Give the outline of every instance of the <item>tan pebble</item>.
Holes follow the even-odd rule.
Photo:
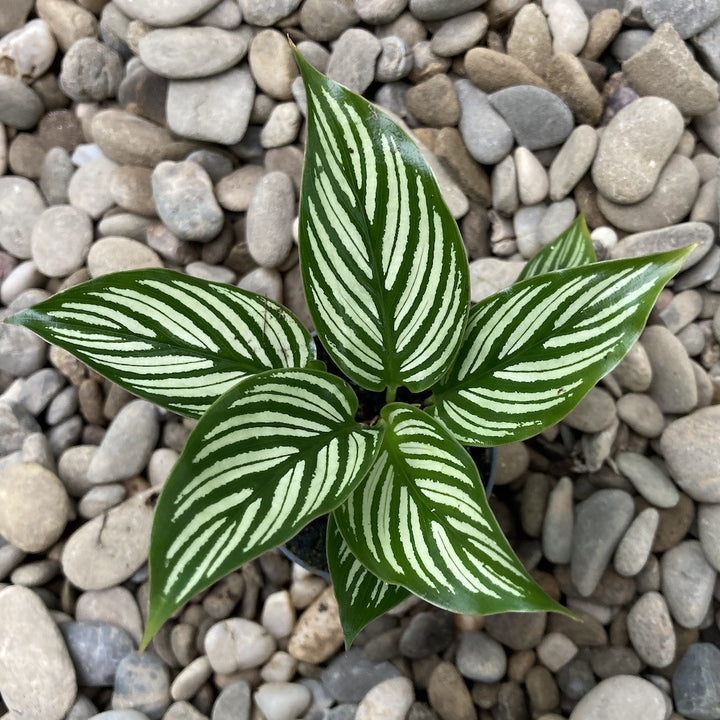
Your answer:
[[[465,56],[465,69],[469,78],[483,91],[489,93],[514,85],[534,85],[546,89],[548,87],[544,80],[527,67],[523,62],[509,55],[485,48],[472,48]]]
[[[333,655],[343,644],[343,635],[339,615],[338,605],[332,587],[328,587],[300,617],[288,642],[288,652],[297,660],[315,664],[323,662]]]

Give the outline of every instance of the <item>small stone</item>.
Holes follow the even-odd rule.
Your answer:
[[[570,714],[570,720],[599,720],[610,717],[620,720],[634,720],[641,717],[645,720],[664,720],[666,716],[666,702],[663,693],[652,683],[642,678],[628,675],[616,675],[602,681],[581,698]]]
[[[440,73],[408,89],[405,98],[408,110],[422,123],[431,127],[457,126],[460,116],[460,107],[455,89],[448,75]]]
[[[75,170],[69,155],[65,150],[59,147],[53,147],[45,154],[39,180],[39,186],[49,206],[67,204],[69,200],[68,193],[69,183]]]
[[[574,524],[573,499],[573,486],[571,480],[567,477],[562,477],[549,494],[542,529],[542,543],[543,553],[550,562],[561,564],[569,563],[572,552],[572,543]]]
[[[266,599],[263,608],[261,618],[261,623],[270,633],[274,637],[278,639],[289,636],[294,626],[296,617],[294,608],[288,591],[283,590],[270,594]]]
[[[467,11],[473,10],[482,5],[484,0],[445,0],[441,2],[437,0],[410,0],[409,5],[410,12],[418,19],[424,21],[440,20],[455,16]]]
[[[703,30],[720,17],[720,2],[716,0],[701,0],[688,5],[678,5],[661,0],[643,0],[642,7],[643,19],[654,29],[665,23],[670,23],[683,39],[688,38]]]
[[[32,231],[35,224],[45,208],[45,203],[35,184],[26,178],[8,176],[0,178],[0,217],[3,221],[0,225],[0,247],[17,259],[28,259],[32,257],[31,243]],[[0,85],[4,76],[0,75]],[[0,97],[0,108],[3,101]]]
[[[205,636],[204,645],[208,659],[214,671],[218,673],[229,674],[245,669],[258,667],[268,660],[276,649],[276,643],[273,637],[260,624],[241,618],[230,618],[216,623],[210,627]]]
[[[686,352],[679,340],[665,327],[657,325],[646,328],[641,339],[652,369],[652,379],[648,392],[664,413],[688,413],[697,406],[697,387],[693,370]]]
[[[311,691],[306,687],[297,683],[275,682],[269,682],[260,686],[253,697],[255,701],[267,720],[293,720],[304,713],[310,704],[312,699]]]
[[[427,691],[430,704],[443,720],[475,720],[477,716],[470,693],[465,684],[462,677],[454,665],[448,662],[442,661],[435,668],[429,678]]]
[[[62,91],[77,102],[99,102],[116,95],[124,72],[122,60],[114,50],[92,38],[83,38],[76,41],[64,55],[59,80]]]
[[[105,623],[72,621],[64,623],[60,627],[78,676],[78,683],[83,686],[96,687],[111,687],[120,661],[135,650],[134,643],[128,634],[120,628]]]
[[[540,246],[543,247],[553,242],[566,230],[570,227],[577,215],[577,207],[573,198],[567,198],[560,201],[551,203],[544,214],[537,228],[537,240]]]
[[[127,580],[147,561],[154,507],[159,491],[154,488],[135,495],[106,513],[83,524],[68,539],[63,549],[61,560],[66,577],[77,587],[83,590],[99,590],[112,587]]]
[[[189,703],[185,701],[179,701],[172,704],[163,716],[163,720],[208,720],[206,715],[202,713]],[[239,714],[235,720],[240,720],[241,716]],[[72,720],[70,717],[66,720]]]
[[[461,109],[461,115],[458,127],[469,152],[474,159],[480,163],[489,165],[499,163],[503,158],[507,157],[513,145],[513,135],[509,126],[501,116],[492,107],[486,94],[482,92],[469,80],[459,80],[454,83]]]
[[[551,89],[561,98],[565,101],[579,123],[585,123],[593,126],[599,124],[603,111],[603,102],[599,93],[593,84],[582,63],[575,55],[566,52],[554,54],[548,65],[547,81]]]
[[[2,12],[0,22],[0,35],[4,35],[12,31],[21,27],[25,23],[34,3],[30,0],[5,0],[0,7],[2,7]]]
[[[679,493],[674,484],[662,469],[648,458],[637,453],[629,452],[620,452],[616,458],[618,467],[625,477],[629,479],[637,491],[651,503],[657,507],[662,508],[674,507],[679,500]]]
[[[32,232],[31,243],[33,258],[40,272],[49,277],[64,277],[79,269],[85,263],[93,238],[93,228],[89,216],[84,212],[68,205],[56,205],[44,211],[37,220]]]
[[[75,700],[77,685],[73,664],[60,631],[39,596],[30,589],[17,585],[5,587],[0,593],[0,633],[4,639],[0,657],[0,688],[4,703],[10,713],[18,717],[35,718],[46,720],[63,720]]]
[[[542,7],[548,18],[548,25],[553,38],[553,53],[567,52],[575,55],[579,54],[585,44],[589,30],[589,21],[587,16],[576,0],[542,0]]]
[[[262,130],[260,137],[261,146],[266,149],[282,147],[293,143],[297,137],[302,121],[300,110],[294,102],[288,102],[277,105],[272,111]]]
[[[491,191],[489,179],[482,167],[474,160],[468,151],[459,132],[456,128],[447,127],[440,130],[435,139],[434,152],[437,157],[449,170],[451,174],[468,198],[484,207],[491,205]]]
[[[665,426],[663,414],[655,401],[647,395],[638,393],[627,393],[617,400],[616,406],[619,418],[624,422],[635,432],[644,437],[653,438],[661,434]]]
[[[295,214],[295,193],[292,181],[286,173],[275,171],[264,175],[257,184],[248,208],[246,224],[246,234],[249,251],[255,262],[264,267],[278,267],[287,257],[292,247],[292,224]]]
[[[93,278],[119,271],[145,268],[162,267],[163,265],[157,254],[145,244],[125,237],[108,236],[94,242],[91,246],[87,259],[87,266],[91,277]]]
[[[139,646],[143,632],[143,623],[137,603],[130,591],[123,587],[118,586],[100,590],[93,590],[82,593],[78,598],[75,609],[75,618],[79,621],[101,622],[120,627],[126,631]]]
[[[547,88],[545,81],[528,68],[522,61],[508,55],[486,48],[473,48],[465,55],[465,69],[468,76],[476,86],[485,92],[490,93],[516,85],[529,85]]]
[[[44,74],[52,64],[57,50],[57,45],[48,25],[44,20],[32,20],[22,27],[4,35],[0,41],[0,62],[5,74],[16,77],[35,79]]]
[[[613,41],[622,27],[622,17],[618,8],[608,7],[590,15],[590,24],[587,41],[579,57],[593,61],[598,60]]]
[[[545,200],[547,196],[549,185],[547,173],[542,165],[529,149],[523,147],[517,147],[514,153],[514,158],[517,175],[518,193],[520,202],[527,206],[535,205]]]
[[[704,719],[717,717],[720,704],[720,650],[712,643],[692,643],[683,656],[672,677],[673,695],[677,712],[688,718]]]
[[[492,94],[489,98],[490,103],[500,114],[510,127],[517,143],[533,150],[548,148],[560,144],[568,137],[574,126],[572,112],[562,100],[548,90],[530,85],[521,85],[506,88]]]
[[[117,167],[115,162],[104,157],[100,156],[89,161],[77,169],[70,180],[68,187],[68,197],[71,205],[89,215],[92,219],[97,219],[114,205],[114,201],[110,192],[110,181],[113,173]]]
[[[486,33],[488,26],[488,16],[478,11],[463,14],[446,20],[437,31],[432,34],[431,48],[434,53],[442,57],[452,57],[461,54],[477,45]]]
[[[634,513],[634,506],[630,495],[622,490],[604,489],[596,492],[577,506],[574,534],[574,542],[571,560],[571,568],[572,580],[581,595],[587,596],[593,593],[617,545],[633,519]]]
[[[231,32],[213,27],[185,27],[155,30],[142,37],[138,45],[138,55],[147,68],[158,75],[172,79],[191,79],[207,77],[224,71],[238,63],[247,52],[248,42],[245,34],[238,32]]]
[[[212,720],[248,720],[251,716],[251,690],[249,684],[243,680],[238,680],[231,683],[221,691],[213,705],[212,712]]]
[[[375,76],[375,63],[382,49],[380,41],[368,31],[358,28],[353,28],[343,32],[334,45],[327,67],[327,76],[359,94],[364,93],[372,82]]]
[[[698,628],[703,622],[711,605],[716,575],[714,568],[707,562],[700,543],[695,540],[686,540],[666,552],[661,558],[662,582],[662,593],[666,600],[673,618],[683,628]]]
[[[113,172],[110,179],[109,190],[114,202],[120,207],[130,212],[140,215],[152,217],[156,217],[156,210],[153,199],[151,180],[152,171],[147,167],[126,165],[116,168]]]
[[[578,648],[573,641],[561,633],[555,632],[549,632],[542,640],[536,649],[538,658],[551,672],[555,673],[572,659],[578,652]]]
[[[158,164],[152,174],[152,189],[154,202],[159,216],[165,225],[180,239],[207,243],[218,235],[224,223],[224,214],[215,199],[211,180],[205,170],[198,164],[186,161],[175,163],[167,161]]]
[[[94,485],[128,479],[140,473],[146,468],[159,436],[159,426],[156,408],[149,402],[142,400],[134,400],[123,407],[113,420],[109,427],[88,468],[88,481]]]
[[[434,653],[441,652],[447,648],[452,641],[454,634],[452,615],[442,611],[420,612],[413,617],[401,635],[398,648],[403,656],[413,659],[426,657]]]
[[[169,83],[166,108],[168,126],[173,132],[190,139],[230,145],[240,142],[246,133],[255,95],[255,84],[249,71],[242,66],[211,77],[194,80],[174,80]],[[203,108],[213,107],[213,113],[206,113]]]
[[[269,3],[265,0],[241,0],[242,14],[246,23],[262,27],[272,26],[295,11],[300,4],[300,0],[275,0]]]
[[[542,612],[524,613],[508,612],[487,616],[484,630],[489,636],[511,649],[517,651],[535,648],[542,639],[547,623],[547,613]]]
[[[97,21],[94,15],[88,10],[74,3],[68,3],[63,0],[39,0],[36,4],[36,11],[39,17],[48,23],[62,51],[67,52],[76,41],[85,38],[97,38]]]
[[[333,40],[339,37],[342,32],[356,24],[359,18],[354,6],[354,2],[350,0],[305,0],[300,10],[300,24],[304,32],[312,39],[319,42]]]
[[[642,661],[653,667],[662,668],[671,664],[675,656],[676,640],[670,615],[666,602],[662,595],[657,592],[648,592],[641,596],[629,611],[627,619],[627,624],[629,639]]]
[[[39,552],[47,549],[59,539],[70,517],[70,505],[67,492],[57,476],[37,463],[17,463],[6,468],[0,475],[0,534],[16,547],[27,552]]]
[[[637,515],[624,534],[617,547],[614,558],[614,568],[622,577],[633,577],[640,573],[646,564],[652,548],[659,521],[659,512],[654,508],[646,508]]]
[[[381,52],[377,60],[375,72],[375,81],[385,83],[394,83],[408,75],[413,65],[413,55],[404,40],[397,36],[389,36],[381,39]]]
[[[701,544],[706,557],[710,564],[718,571],[720,571],[720,504],[701,504],[698,513],[698,533]]]
[[[594,387],[562,421],[571,427],[586,433],[597,433],[609,427],[614,421],[616,416],[615,403],[610,393],[600,387]]]
[[[512,285],[517,279],[525,265],[524,261],[510,261],[493,258],[480,258],[470,263],[470,275],[471,301],[475,303],[491,295]]]
[[[660,174],[680,139],[684,128],[683,116],[671,102],[662,98],[646,97],[632,102],[617,113],[607,126],[601,136],[595,160],[592,167],[592,179],[603,197],[615,203],[624,204],[638,203],[650,195],[658,182]]]
[[[115,3],[122,12],[129,17],[139,20],[148,25],[158,27],[170,27],[184,24],[211,10],[218,2],[218,0],[157,0],[151,4],[138,3],[133,0],[118,0]]]
[[[253,38],[249,53],[249,64],[252,75],[259,88],[272,98],[285,101],[292,99],[292,82],[298,75],[298,71],[291,48],[283,34],[273,29],[267,29],[260,32]]]
[[[362,650],[358,648],[352,648],[345,653],[332,660],[326,669],[322,672],[321,679],[324,686],[333,698],[340,703],[359,703],[372,688],[385,681],[399,676],[399,671],[388,661],[378,662],[370,661]]]
[[[552,39],[546,18],[539,6],[534,4],[528,4],[522,6],[515,16],[506,45],[508,55],[520,60],[539,77],[544,78],[547,71],[547,67],[552,55]]]
[[[169,690],[170,680],[168,669],[164,662],[153,652],[146,652],[141,655],[136,653],[127,654],[119,663],[115,675],[111,704],[113,709],[122,709],[131,708],[144,713],[152,720],[160,718],[171,703]]]
[[[716,80],[720,79],[720,41],[720,19],[715,21],[704,30],[693,37],[692,41],[704,65]]]
[[[0,73],[0,122],[17,129],[29,129],[35,126],[44,112],[44,105],[38,94],[24,83],[21,79]]]
[[[173,681],[170,690],[172,698],[176,700],[189,700],[194,697],[199,690],[212,675],[213,670],[206,655],[202,655],[192,661],[180,671]]]
[[[371,689],[360,702],[355,716],[356,720],[404,720],[415,699],[415,694],[412,683],[408,678],[398,677],[383,681]]]
[[[507,668],[507,658],[504,650],[499,643],[481,632],[463,633],[460,639],[455,661],[458,669],[463,676],[468,679],[485,683],[492,683],[500,681],[505,675]]]

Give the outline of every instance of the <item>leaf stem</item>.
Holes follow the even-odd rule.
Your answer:
[[[386,389],[386,404],[389,404],[395,401],[397,388],[396,386],[388,386]]]

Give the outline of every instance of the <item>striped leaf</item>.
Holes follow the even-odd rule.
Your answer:
[[[408,136],[379,109],[336,83],[325,78],[296,54],[307,92],[308,104],[308,133],[300,208],[300,262],[305,290],[313,322],[324,345],[343,372],[362,387],[374,390],[404,385],[415,392],[428,388],[446,371],[459,346],[467,316],[469,285],[466,257],[457,226],[441,196],[437,183],[423,156]]]
[[[381,432],[355,422],[357,398],[342,380],[323,372],[291,369],[268,371],[246,379],[218,399],[198,422],[165,485],[156,510],[151,539],[150,570],[150,610],[146,633],[148,640],[181,604],[243,563],[292,538],[307,522],[339,505],[367,472],[376,453]]]
[[[347,648],[349,648],[357,634],[370,622],[394,607],[400,602],[409,596],[409,591],[398,585],[388,584],[373,574],[356,558],[343,538],[335,519],[334,514],[330,514],[327,531],[327,557],[335,595],[338,601],[340,617]]]
[[[432,411],[463,444],[491,446],[526,439],[562,419],[598,381],[620,361],[640,335],[655,300],[664,285],[679,269],[683,259],[692,248],[687,248],[641,258],[597,263],[530,278],[484,300],[473,308],[461,350],[451,371],[434,390]]]
[[[518,278],[517,282],[553,271],[586,265],[597,261],[589,231],[583,215],[581,213],[572,224],[552,242],[546,246],[528,261]]]
[[[564,611],[536,585],[514,554],[490,510],[477,468],[468,453],[437,420],[415,407],[394,402],[382,410],[384,433],[379,455],[367,476],[343,504],[334,511],[337,523],[352,553],[373,573],[387,582],[401,585],[432,603],[455,612],[489,614],[508,611],[545,610]]]
[[[286,308],[270,300],[232,286],[198,279],[165,269],[148,269],[107,275],[72,288],[12,317],[8,321],[29,328],[48,341],[66,349],[95,370],[131,392],[183,415],[197,418],[221,395],[245,377],[273,368],[304,367],[314,358],[315,349],[307,331]]]

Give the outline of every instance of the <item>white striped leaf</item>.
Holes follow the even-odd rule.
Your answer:
[[[66,349],[95,370],[131,392],[183,415],[197,418],[221,395],[246,376],[274,368],[307,366],[315,356],[314,344],[304,327],[286,308],[270,300],[233,286],[198,279],[165,269],[148,269],[110,274],[69,289],[12,317],[8,321],[29,328],[48,341]]]
[[[640,258],[597,263],[530,278],[484,300],[472,309],[464,341],[452,371],[433,389],[432,411],[463,444],[491,446],[526,439],[562,419],[600,379],[620,361],[640,335],[655,300],[665,284],[679,269],[683,259],[693,248],[689,248]]]
[[[597,261],[592,242],[583,214],[580,214],[572,224],[553,241],[546,246],[527,262],[516,282],[553,271],[586,265]]]
[[[469,454],[440,422],[414,406],[394,402],[381,410],[384,432],[379,455],[367,476],[333,515],[351,551],[371,572],[389,583],[399,584],[433,604],[455,612],[489,614],[508,611],[553,610],[564,612],[532,579],[516,557],[491,512],[478,471]]]
[[[151,538],[150,569],[150,608],[146,634],[148,640],[179,606],[203,589],[247,561],[290,539],[312,519],[333,509],[346,498],[369,469],[379,444],[381,431],[361,425],[354,420],[358,400],[343,380],[317,370],[272,370],[247,378],[218,399],[198,422],[165,485],[156,509]]]
[[[328,517],[327,536],[327,557],[335,595],[338,601],[340,617],[347,648],[349,648],[357,634],[370,622],[394,607],[409,596],[409,591],[401,586],[387,583],[371,573],[354,555],[345,541],[338,527],[333,513]]]
[[[317,332],[327,350],[344,373],[362,387],[374,390],[403,385],[415,392],[428,388],[446,371],[459,346],[467,316],[469,289],[467,261],[458,228],[443,200],[433,174],[416,145],[389,117],[370,103],[322,75],[296,54],[307,92],[308,106],[308,133],[300,207],[300,261],[306,296]]]

